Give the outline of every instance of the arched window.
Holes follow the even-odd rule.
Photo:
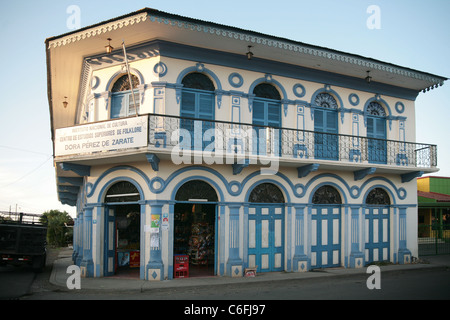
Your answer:
[[[179,188],[175,196],[175,200],[180,201],[187,201],[195,199],[204,201],[205,199],[209,202],[217,202],[218,200],[217,194],[213,187],[206,182],[199,180],[193,180],[185,183]]]
[[[131,75],[133,91],[132,93],[129,78],[127,73],[118,78],[112,88],[111,115],[111,119],[125,117],[134,115],[139,114],[140,103],[139,102],[139,93],[136,89],[139,85],[139,80],[137,76]],[[136,109],[135,102],[137,106]]]
[[[255,142],[257,143],[256,150],[257,154],[266,154],[266,150],[268,141],[265,127],[272,127],[279,128],[282,126],[281,115],[281,97],[279,92],[272,84],[266,83],[261,83],[254,88],[253,93],[256,96],[253,102],[253,109],[252,122],[255,126],[256,138]],[[281,147],[281,135],[279,135],[278,144],[278,148],[273,150],[275,154],[279,154]]]
[[[131,183],[127,181],[121,181],[112,185],[108,190],[106,194],[105,201],[106,203],[127,202],[135,202],[140,200],[140,194],[137,188]]]
[[[366,204],[373,205],[390,205],[390,198],[387,192],[382,188],[373,188],[369,193],[366,198]]]
[[[186,88],[192,89],[210,91],[214,91],[215,89],[213,82],[211,81],[209,77],[202,73],[197,72],[193,72],[185,76],[182,80],[183,88],[188,89]]]
[[[268,83],[261,83],[254,88],[253,93],[258,98],[270,99],[275,100],[281,100],[281,97],[277,89],[272,85]]]
[[[368,147],[368,158],[370,163],[376,163],[385,164],[387,161],[387,154],[386,131],[386,114],[385,110],[379,102],[373,101],[369,103],[366,109],[367,117],[367,127]]]
[[[321,108],[325,108],[333,110],[337,110],[338,108],[338,104],[336,100],[331,94],[327,93],[319,93],[316,97],[314,103],[315,101],[315,105],[321,107]]]
[[[339,155],[338,150],[338,104],[335,98],[331,94],[323,92],[317,95],[314,100],[314,131],[316,132],[315,137],[315,158],[319,159],[338,160]]]
[[[271,183],[262,183],[255,187],[252,191],[249,197],[249,202],[256,203],[285,203],[284,197],[280,189],[275,185]]]
[[[254,88],[253,93],[256,96],[253,103],[253,124],[262,126],[281,127],[281,102],[280,104],[281,97],[277,89],[273,85],[266,83],[261,83]]]
[[[314,194],[312,200],[313,204],[342,204],[342,202],[341,197],[338,191],[333,187],[329,185],[325,185],[320,187],[319,187]]]
[[[212,142],[203,141],[203,133],[210,128],[214,128],[215,108],[215,97],[214,92],[215,88],[213,83],[207,75],[201,73],[195,72],[185,76],[182,81],[183,86],[182,93],[180,113],[181,119],[180,124],[180,128],[189,131],[191,138],[191,148],[193,149],[197,146],[203,149]],[[194,136],[194,132],[201,133],[201,136]],[[195,121],[192,119],[201,119],[207,121]],[[195,130],[194,128],[196,127],[200,128],[201,125],[201,130]],[[191,118],[189,119],[182,119],[184,118]]]

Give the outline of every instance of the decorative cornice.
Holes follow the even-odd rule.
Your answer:
[[[89,38],[104,34],[111,31],[147,21],[165,25],[203,34],[208,34],[220,36],[234,40],[239,40],[264,46],[281,49],[339,62],[346,63],[363,67],[373,70],[377,70],[399,75],[431,83],[429,87],[422,91],[426,91],[443,85],[445,78],[426,73],[359,56],[326,48],[319,47],[259,33],[199,20],[189,18],[171,14],[148,8],[144,8],[136,13],[95,25],[73,33],[49,39],[48,43],[49,49],[62,46]]]
[[[78,32],[72,33],[66,36],[49,41],[49,49],[58,47],[62,46],[82,40],[93,37],[101,35],[111,31],[119,29],[146,21],[148,17],[148,13],[144,12],[136,15],[129,16],[125,18],[116,21],[112,21],[108,23],[104,24],[100,24],[93,27],[88,28]]]
[[[384,71],[432,83],[434,84],[423,91],[427,91],[443,84],[446,79],[408,69],[401,67],[354,55],[329,49],[294,42],[290,40],[272,37],[268,35],[259,34],[249,31],[239,29],[231,30],[230,27],[216,25],[206,22],[200,22],[185,21],[178,19],[159,16],[155,14],[149,14],[149,21],[160,23],[196,32],[213,34],[231,39],[244,41],[267,46],[310,55],[312,56],[325,58],[331,60],[343,62],[368,68],[368,69]]]

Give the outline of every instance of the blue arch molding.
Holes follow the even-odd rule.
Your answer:
[[[93,184],[89,182],[86,185],[86,195],[89,199],[93,195],[99,183],[108,175],[113,172],[122,170],[127,171],[131,171],[136,173],[145,180],[148,186],[150,181],[144,172],[134,167],[124,165],[122,166],[118,166],[107,170],[99,176],[99,178]],[[132,183],[137,187],[139,191],[141,196],[141,200],[145,199],[144,198],[144,194],[142,188],[134,179],[124,176],[119,177],[120,179],[128,181]],[[105,186],[110,185],[112,181],[114,182],[118,181],[117,178],[113,178],[113,179],[107,182],[101,191],[104,191]],[[99,200],[101,200],[102,192],[99,192]]]
[[[284,185],[280,183],[280,182],[273,179],[262,179],[264,180],[259,180],[255,182],[249,187],[245,196],[245,202],[248,202],[250,195],[254,188],[263,183],[271,183],[282,189],[282,192],[285,199],[285,203],[290,203],[291,201],[289,194],[287,190]],[[267,203],[268,205],[273,204],[277,205],[275,203]]]
[[[118,71],[112,75],[108,81],[106,85],[105,91],[111,91],[113,84],[118,77],[118,76],[127,74],[123,71]],[[130,73],[133,74],[138,77],[139,80],[141,85],[145,84],[145,81],[143,76],[141,72],[138,70],[134,68],[130,68]],[[135,89],[139,89],[137,88],[132,88]]]
[[[171,200],[175,200],[176,194],[181,186],[186,183],[190,181],[196,180],[200,180],[210,184],[215,190],[218,195],[219,202],[223,202],[225,200],[224,195],[222,189],[216,182],[211,179],[207,177],[196,175],[198,176],[190,176],[182,180],[175,185],[172,191],[171,197],[170,198]]]
[[[406,190],[402,187],[398,188],[390,180],[383,177],[373,177],[365,181],[360,187],[356,186],[349,186],[347,182],[342,178],[334,174],[320,174],[312,178],[306,185],[300,184],[296,185],[298,189],[302,190],[298,197],[304,197],[307,191],[311,185],[317,180],[323,178],[332,178],[337,180],[341,182],[345,187],[347,191],[352,199],[356,199],[360,197],[361,193],[366,187],[370,183],[374,181],[383,181],[390,185],[391,190],[385,185],[380,185],[391,193],[394,204],[395,204],[395,200],[394,193],[391,191],[393,190],[398,199],[403,200],[406,198],[407,194]],[[333,184],[328,179],[328,182],[324,182],[323,184]],[[339,191],[343,191],[341,187]]]
[[[387,187],[385,185],[377,184],[378,185],[374,185],[367,189],[362,199],[363,199],[363,204],[367,203],[366,202],[366,199],[368,195],[372,190],[376,188],[380,188],[384,190],[389,193],[391,200],[392,203],[390,205],[396,204],[395,203],[395,196],[389,188],[385,188]]]
[[[345,191],[339,185],[334,182],[327,181],[325,182],[319,183],[318,185],[314,187],[314,188],[311,192],[309,198],[309,203],[313,203],[312,200],[315,193],[320,187],[327,185],[329,185],[337,189],[340,194],[342,199],[343,199],[342,204],[344,204],[348,203],[347,197]]]
[[[393,117],[392,118],[392,113],[390,108],[387,102],[378,95],[376,95],[376,96],[369,99],[366,102],[363,109],[364,124],[367,128],[367,117],[368,115],[367,108],[371,102],[376,102],[380,103],[382,107],[386,110],[386,118],[389,122],[389,130],[391,130]]]
[[[205,74],[209,76],[213,81],[216,87],[215,94],[217,99],[217,103],[220,110],[222,100],[222,96],[224,93],[220,80],[214,72],[204,67],[204,64],[200,63],[197,63],[196,66],[189,67],[180,72],[177,78],[176,83],[176,97],[177,103],[180,103],[181,99],[182,79],[188,74],[193,72],[197,72]]]
[[[140,199],[141,201],[145,199],[144,193],[140,185],[134,179],[124,176],[121,176],[114,178],[107,182],[102,188],[99,193],[98,199],[98,203],[103,203],[106,193],[107,189],[115,183],[117,182],[124,181],[130,182],[132,184],[137,188],[140,195]]]
[[[149,179],[145,173],[135,167],[127,166],[117,166],[106,171],[98,178],[94,184],[87,182],[86,189],[86,195],[88,198],[92,196],[100,182],[108,175],[113,172],[123,170],[129,170],[139,175],[146,183],[151,192],[155,194],[161,194],[176,177],[185,172],[194,171],[205,171],[215,176],[221,181],[223,186],[231,196],[239,196],[242,192],[246,184],[253,178],[261,174],[259,170],[248,175],[242,182],[234,181],[229,181],[221,174],[215,170],[208,167],[198,166],[191,166],[178,169],[174,172],[165,180],[160,177],[156,177]],[[357,185],[351,186],[342,178],[334,174],[327,173],[316,175],[305,184],[298,183],[294,185],[288,177],[278,171],[275,175],[285,181],[296,198],[303,198],[312,184],[319,179],[328,178],[326,183],[338,186],[330,178],[340,182],[345,188],[352,199],[358,199],[367,185],[376,181],[381,181],[389,185],[378,185],[388,190],[392,196],[393,204],[395,204],[395,199],[404,200],[408,194],[403,187],[398,188],[393,182],[386,178],[382,177],[372,177],[364,182],[359,188]],[[134,184],[139,190],[141,197],[141,201],[145,201],[143,190],[135,180],[122,176],[113,179],[104,185],[99,195],[99,203],[106,187],[119,180],[125,180]],[[186,182],[195,178],[211,183],[219,194],[222,201],[224,200],[223,188],[211,179],[200,175],[196,175],[182,180]],[[275,183],[282,188],[285,194],[287,202],[291,202],[288,190],[282,183],[273,179],[267,179],[254,182],[249,190],[253,188],[264,181]],[[344,190],[341,186],[340,189],[346,200],[347,200]],[[173,188],[177,190],[181,186],[180,182]],[[176,192],[172,190],[172,199]],[[156,188],[155,184],[160,184]]]
[[[331,89],[331,85],[325,85],[324,87],[317,90],[312,94],[310,105],[313,110],[315,106],[314,102],[317,96],[321,93],[328,93],[338,100],[339,104],[339,108],[336,110],[340,113],[341,117],[341,123],[344,123],[344,113],[346,110],[344,106],[343,102],[340,96],[335,90]],[[314,120],[314,112],[311,112],[311,120]]]
[[[261,84],[262,83],[268,83],[274,85],[277,89],[281,91],[282,100],[279,102],[283,105],[284,115],[287,116],[289,100],[288,100],[286,91],[282,85],[281,83],[276,80],[274,80],[272,75],[267,73],[264,77],[257,79],[250,85],[248,95],[249,111],[252,112],[252,108],[254,96],[253,91],[257,85]]]

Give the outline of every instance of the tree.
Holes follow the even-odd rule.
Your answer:
[[[47,240],[50,245],[60,246],[64,246],[72,240],[73,230],[72,225],[73,227],[74,221],[66,211],[62,212],[58,210],[50,210],[43,213],[43,215],[47,220],[47,224],[48,228],[47,233]]]

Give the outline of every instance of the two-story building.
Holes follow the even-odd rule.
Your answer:
[[[436,145],[415,142],[415,100],[418,94],[442,85],[446,78],[359,56],[250,31],[189,18],[145,8],[136,12],[46,40],[48,87],[56,179],[60,202],[77,207],[74,237],[74,260],[86,277],[110,276],[124,268],[136,268],[142,279],[161,280],[188,275],[177,273],[181,262],[173,258],[189,256],[189,275],[243,276],[245,268],[257,267],[258,272],[284,271],[297,272],[336,266],[358,268],[374,261],[388,260],[394,263],[407,263],[418,254],[417,231],[417,176],[437,171]]]

